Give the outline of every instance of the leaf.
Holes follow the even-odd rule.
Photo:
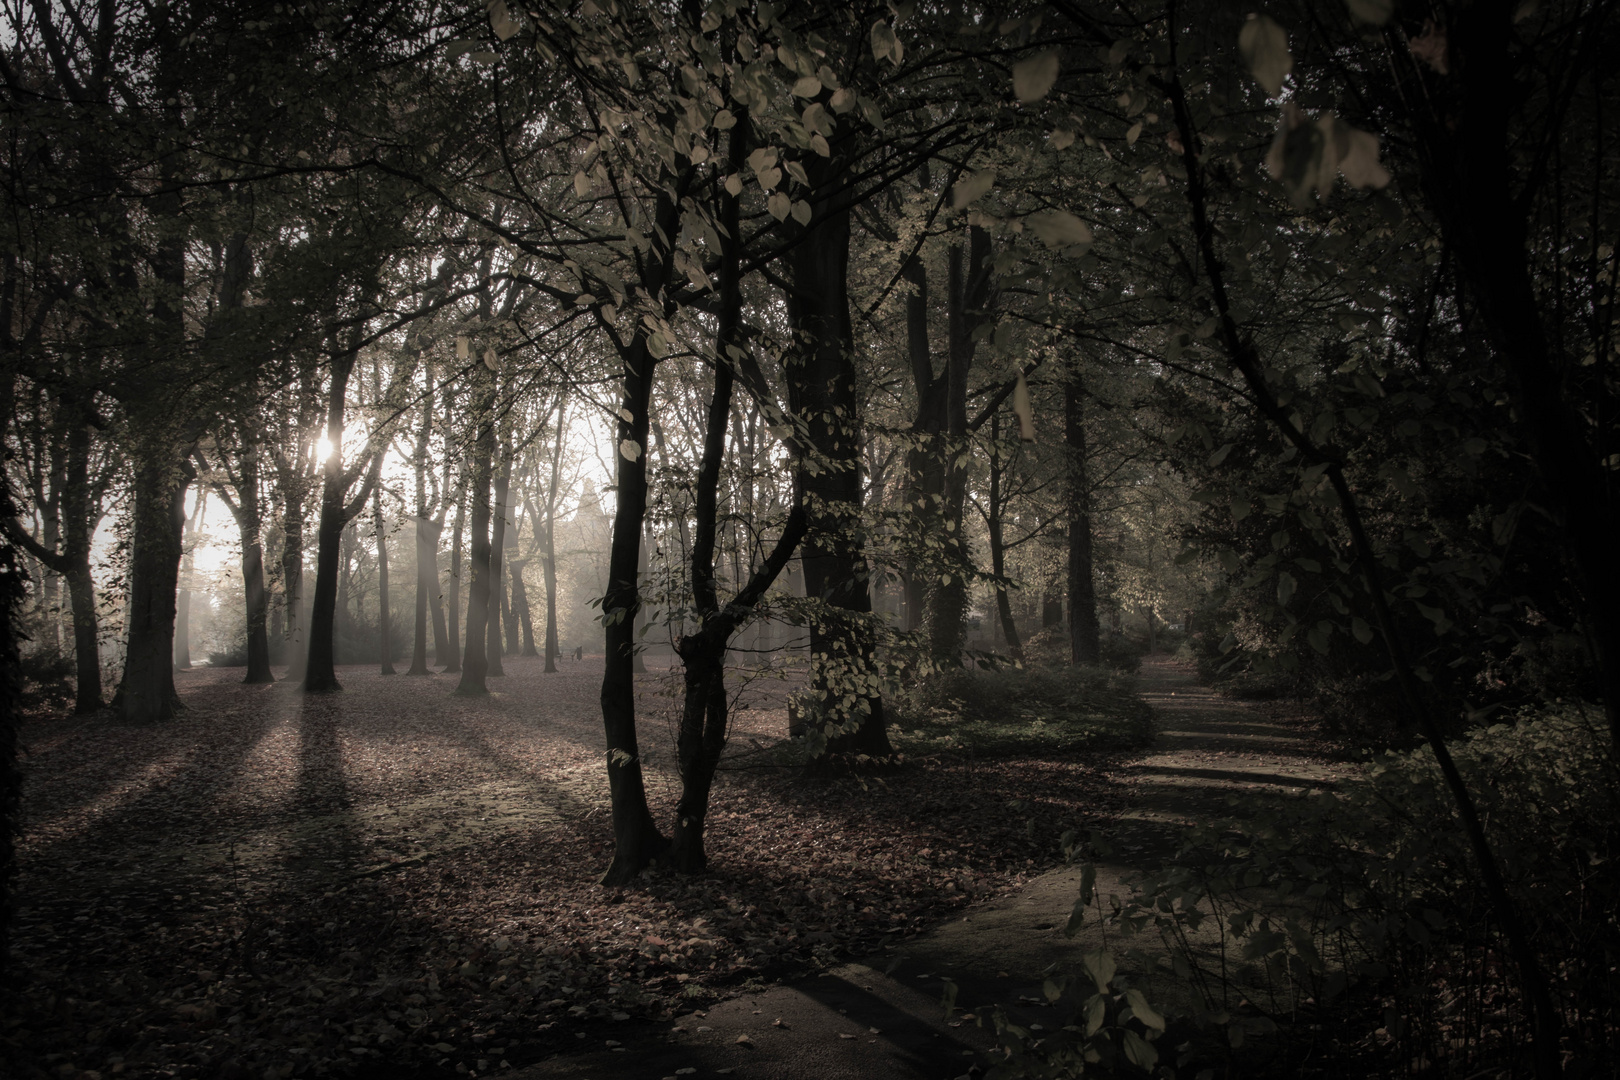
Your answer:
[[[811,98],[819,94],[823,87],[821,80],[812,74],[798,78],[791,88],[791,94],[796,97]]]
[[[843,114],[853,110],[857,102],[857,98],[854,92],[847,88],[841,88],[832,95],[829,103],[833,111],[838,114]]]
[[[1087,907],[1087,900],[1082,898],[1075,901],[1063,931],[1066,937],[1074,937],[1082,928]]]
[[[631,439],[626,439],[620,442],[619,449],[620,453],[627,461],[634,462],[638,460],[642,452],[642,447],[635,441]]]
[[[734,197],[739,196],[743,189],[743,183],[740,174],[732,173],[725,181],[725,189],[730,196]]]
[[[881,60],[894,56],[899,48],[898,40],[887,23],[880,20],[874,23],[870,32],[870,41],[874,59]],[[893,61],[898,64],[897,58]]]
[[[1288,46],[1287,31],[1266,15],[1250,14],[1239,35],[1239,50],[1252,75],[1270,97],[1279,96],[1285,77],[1292,68],[1292,59]]]
[[[1278,574],[1277,595],[1279,604],[1286,607],[1297,589],[1297,583],[1293,576],[1287,571],[1283,571]]]
[[[812,216],[812,209],[809,203],[803,200],[797,200],[792,203],[790,211],[792,217],[801,225],[808,225]]]
[[[1354,617],[1352,621],[1352,632],[1357,641],[1364,645],[1369,643],[1373,640],[1374,634],[1368,623],[1360,617]]]
[[[519,29],[519,24],[512,19],[504,0],[494,0],[489,9],[489,16],[493,30],[499,40],[504,42],[516,34]]]
[[[959,209],[968,205],[980,198],[993,187],[996,177],[996,169],[992,167],[975,172],[959,181],[953,186],[952,197],[953,208]]]
[[[1076,132],[1065,128],[1058,128],[1053,131],[1049,138],[1049,143],[1054,150],[1060,151],[1069,147],[1076,141]]]
[[[736,125],[737,119],[729,109],[722,109],[716,113],[712,121],[712,126],[718,131],[727,131]]]
[[[464,361],[470,358],[470,342],[468,336],[461,335],[456,338],[456,351],[457,359]]]
[[[500,370],[500,364],[497,352],[492,348],[487,348],[483,354],[483,362],[489,370],[497,372]]]
[[[1158,1061],[1158,1052],[1151,1044],[1131,1030],[1125,1030],[1123,1038],[1123,1047],[1125,1055],[1134,1065],[1146,1071],[1151,1071]]]
[[[783,221],[790,212],[791,200],[785,192],[777,191],[771,194],[767,201],[768,212],[778,221]]]
[[[591,184],[589,177],[583,172],[576,172],[573,178],[573,187],[578,197],[585,198],[590,194]]]
[[[1412,55],[1430,66],[1434,71],[1443,76],[1449,74],[1448,49],[1446,30],[1432,19],[1426,19],[1422,35],[1409,41],[1409,48]]]
[[[1357,21],[1376,26],[1384,26],[1392,16],[1394,8],[1394,0],[1345,0],[1350,13]]]
[[[1028,443],[1035,441],[1035,429],[1031,396],[1023,373],[1021,369],[1017,374],[1012,396],[1012,408],[1019,423],[1019,437],[1021,441]]]
[[[1082,955],[1081,961],[1082,966],[1091,977],[1098,988],[1099,993],[1106,994],[1117,970],[1113,957],[1108,951],[1099,949]]]
[[[1126,137],[1128,145],[1133,145],[1138,139],[1143,129],[1143,124],[1138,122],[1127,130]]]
[[[1147,999],[1140,990],[1132,988],[1127,990],[1125,995],[1135,1017],[1147,1027],[1154,1030],[1162,1032],[1166,1029],[1166,1022],[1164,1017],[1148,1003]]]
[[[1379,162],[1380,144],[1377,136],[1350,126],[1342,121],[1336,121],[1334,130],[1339,170],[1351,187],[1359,190],[1367,188],[1382,189],[1391,182],[1391,173]]]
[[[1080,248],[1073,254],[1083,254],[1084,249],[1089,247],[1093,239],[1091,229],[1078,217],[1065,211],[1050,211],[1032,215],[1026,219],[1027,227],[1048,247],[1054,249],[1067,249]]]
[[[1059,60],[1056,50],[1047,50],[1014,64],[1012,74],[1014,95],[1020,103],[1030,104],[1045,99],[1055,85],[1059,72]]]
[[[1211,454],[1206,464],[1210,467],[1219,466],[1226,458],[1234,447],[1232,443],[1224,444]]]
[[[783,174],[781,169],[773,166],[759,172],[758,179],[762,188],[768,191],[774,189],[779,183]]]

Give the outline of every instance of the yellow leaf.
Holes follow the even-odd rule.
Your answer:
[[[464,336],[457,336],[456,343],[456,351],[457,359],[465,361],[470,358],[470,343],[468,337]]]
[[[641,454],[642,450],[641,446],[633,440],[626,439],[621,442],[619,449],[622,456],[628,461],[633,462],[637,461]]]
[[[1047,50],[1014,65],[1012,74],[1015,97],[1022,103],[1034,103],[1046,97],[1055,84],[1059,73],[1059,60],[1055,50]]]

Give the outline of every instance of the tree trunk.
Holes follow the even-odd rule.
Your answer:
[[[93,504],[89,481],[90,427],[83,422],[72,425],[68,432],[67,463],[62,501],[64,520],[64,554],[67,560],[66,577],[72,614],[76,677],[75,712],[81,714],[98,711],[102,706],[102,677],[99,650],[99,626],[90,554],[95,527],[100,517],[100,506]]]
[[[382,509],[380,486],[373,488],[373,509],[378,566],[380,675],[396,675],[392,662],[391,621],[389,587],[389,575],[386,527]]]
[[[1020,638],[1012,612],[1005,577],[1005,555],[1001,485],[1004,468],[1002,461],[1002,444],[1000,438],[1000,411],[992,414],[987,527],[998,619],[1009,651],[1014,658],[1022,659],[1023,651]]]
[[[434,412],[434,378],[431,368],[427,372],[428,391],[423,406],[423,414],[413,455],[416,511],[414,523],[416,589],[414,603],[412,660],[407,675],[425,676],[429,674],[427,662],[427,638],[429,618],[429,598],[436,584],[437,573],[436,566],[437,534],[428,515],[427,478],[427,456]],[[437,628],[439,644],[443,645],[442,620]]]
[[[523,575],[528,560],[514,560],[510,564],[512,606],[514,617],[518,620],[522,641],[522,655],[526,657],[535,657],[539,655],[536,643],[531,611]]]
[[[461,638],[459,623],[460,614],[464,532],[468,495],[464,481],[458,488],[457,502],[453,528],[449,593],[446,606],[448,656],[442,667],[443,673],[457,673],[461,671],[459,642]]]
[[[290,491],[286,494],[282,523],[283,540],[282,565],[285,630],[283,647],[288,669],[284,677],[288,681],[302,682],[308,657],[303,565],[303,493]]]
[[[192,593],[191,585],[195,566],[195,547],[199,539],[197,535],[204,518],[207,492],[199,488],[196,505],[189,521],[182,531],[182,560],[178,586],[174,655],[174,666],[177,671],[191,669],[190,644],[191,633],[190,616]],[[51,534],[47,530],[47,540]],[[190,543],[186,538],[189,533]]]
[[[185,518],[184,498],[194,474],[185,458],[163,435],[152,433],[136,449],[125,665],[115,703],[122,722],[151,722],[174,718],[180,707],[174,687],[173,666],[177,590]]]
[[[488,637],[487,652],[488,676],[505,677],[503,657],[509,646],[502,646],[502,617],[507,606],[504,573],[504,553],[513,456],[509,439],[502,439],[498,473],[494,479],[493,508],[489,557],[489,580],[490,594],[486,617]]]
[[[415,520],[416,588],[412,663],[407,675],[429,675],[430,671],[427,661],[427,635],[429,620],[430,600],[438,588],[437,553],[440,527],[420,511]],[[436,642],[435,657],[442,655],[444,647],[444,623],[442,609],[433,611]]]
[[[816,217],[787,257],[790,283],[786,313],[800,351],[787,364],[790,407],[809,427],[809,440],[821,462],[798,462],[798,481],[810,523],[802,557],[807,594],[826,603],[825,614],[810,621],[810,646],[815,673],[806,704],[824,755],[856,760],[892,758],[882,698],[876,691],[875,631],[861,529],[862,491],[859,450],[861,438],[848,279],[848,260],[851,224],[849,210],[818,205]]]
[[[476,429],[471,466],[470,503],[470,580],[465,632],[465,647],[460,680],[455,693],[461,696],[481,696],[488,693],[486,678],[490,669],[490,660],[486,650],[488,635],[487,621],[491,598],[491,476],[496,448],[495,387],[493,375],[480,368],[474,370],[478,383],[474,408]]]
[[[345,471],[341,461],[347,383],[357,357],[351,350],[333,358],[328,397],[326,436],[332,450],[324,465],[319,523],[317,529],[317,563],[314,596],[310,619],[308,658],[304,674],[304,692],[334,692],[342,689],[335,673],[335,630],[340,556],[346,527],[364,506],[379,477],[382,457],[380,450],[372,454],[367,479],[354,501],[345,506],[344,497],[363,465]]]
[[[1087,473],[1087,449],[1082,390],[1076,374],[1065,385],[1065,441],[1068,452],[1067,473],[1067,507],[1068,545],[1067,586],[1068,625],[1071,647],[1071,662],[1097,665],[1101,660],[1100,631],[1096,608],[1090,490]]]

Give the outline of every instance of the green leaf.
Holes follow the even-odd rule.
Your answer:
[[[1126,991],[1125,995],[1135,1017],[1147,1027],[1154,1030],[1162,1032],[1166,1027],[1165,1018],[1150,1005],[1141,991],[1133,988]]]
[[[1014,94],[1021,103],[1030,104],[1044,99],[1055,85],[1059,72],[1059,62],[1056,50],[1047,50],[1014,64],[1012,73]]]
[[[813,98],[822,91],[822,81],[814,75],[807,75],[797,79],[791,89],[791,94],[796,97]]]
[[[519,29],[518,23],[512,19],[504,0],[494,0],[489,9],[489,16],[492,28],[498,39],[504,42],[516,34]]]
[[[1372,629],[1366,621],[1358,616],[1352,619],[1352,632],[1357,641],[1364,645],[1371,642],[1374,636]]]
[[[1385,25],[1392,16],[1394,8],[1394,0],[1346,0],[1350,14],[1359,22],[1379,26]]]
[[[870,32],[870,41],[874,59],[881,60],[895,56],[894,63],[899,64],[899,58],[895,55],[900,48],[898,40],[887,23],[880,21],[874,23]]]
[[[1124,1051],[1128,1060],[1143,1070],[1151,1071],[1158,1061],[1158,1052],[1151,1044],[1131,1030],[1125,1030],[1123,1040]]]
[[[1083,967],[1093,980],[1100,993],[1106,993],[1117,971],[1117,966],[1111,954],[1105,950],[1096,950],[1082,955],[1081,962]]]
[[[1074,255],[1083,254],[1093,240],[1092,232],[1085,222],[1067,211],[1050,211],[1032,215],[1026,219],[1026,226],[1050,249],[1069,249]]]
[[[994,184],[996,177],[996,168],[988,168],[971,174],[955,184],[952,191],[952,200],[953,208],[959,209],[972,203],[989,191]]]
[[[1085,1034],[1087,1038],[1094,1036],[1102,1027],[1106,1019],[1106,1002],[1102,994],[1098,994],[1089,1000],[1086,1007],[1086,1025]]]
[[[1288,571],[1283,571],[1278,574],[1277,593],[1279,604],[1286,607],[1297,589],[1297,583],[1292,575]]]
[[[1279,96],[1285,77],[1292,68],[1292,58],[1289,50],[1287,31],[1266,15],[1250,14],[1239,35],[1239,50],[1252,75],[1270,97]]]
[[[1087,902],[1086,898],[1076,899],[1064,928],[1064,936],[1072,938],[1079,932],[1083,925]]]
[[[1207,461],[1207,465],[1211,467],[1219,466],[1226,458],[1235,446],[1231,442],[1223,445],[1210,455]]]

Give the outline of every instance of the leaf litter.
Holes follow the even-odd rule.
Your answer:
[[[613,843],[600,752],[600,666],[587,661],[544,676],[537,661],[512,658],[488,699],[451,698],[453,678],[384,677],[357,667],[343,670],[344,694],[305,698],[292,686],[244,687],[230,669],[179,674],[185,713],[167,725],[135,726],[100,716],[35,719],[24,728],[25,822],[20,840],[15,975],[6,989],[0,1048],[17,1076],[274,1078],[296,1076],[395,1076],[410,1068],[478,1075],[579,1048],[579,1036],[634,1019],[665,1020],[750,988],[895,946],[972,901],[1006,893],[1054,863],[1061,831],[1108,816],[1113,800],[1097,756],[975,758],[943,750],[882,777],[817,779],[790,768],[759,767],[787,726],[779,701],[742,702],[708,822],[709,873],[690,877],[653,869],[631,890],[598,886]],[[676,797],[669,701],[642,694],[650,799],[657,820],[668,822]]]

